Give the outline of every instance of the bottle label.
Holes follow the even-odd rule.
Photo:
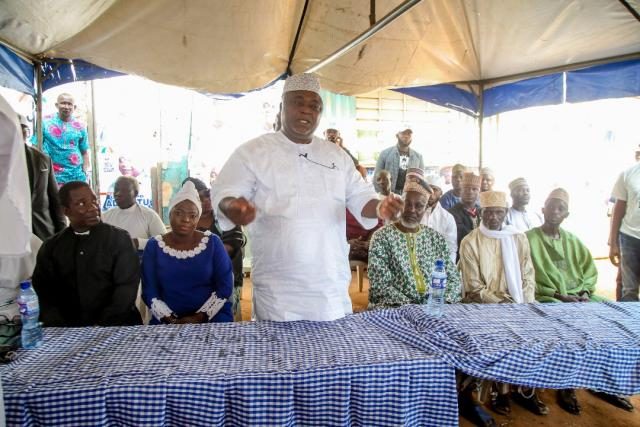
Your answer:
[[[30,315],[39,312],[39,305],[38,301],[29,301],[25,302],[20,302],[19,305],[19,310],[20,314],[25,315]]]
[[[446,285],[446,278],[433,278],[432,281],[431,288],[434,289],[445,289]]]

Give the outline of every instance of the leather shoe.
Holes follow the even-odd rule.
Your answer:
[[[559,406],[568,412],[574,415],[579,415],[581,411],[581,407],[577,399],[574,389],[562,389],[558,391],[558,402]]]
[[[491,409],[495,412],[501,415],[507,415],[511,413],[511,408],[509,396],[508,394],[497,394],[491,401]]]
[[[477,402],[463,394],[459,396],[459,409],[461,415],[476,426],[481,427],[497,427],[496,423],[492,416]]]
[[[549,413],[549,409],[545,403],[540,399],[537,393],[533,390],[533,395],[529,398],[518,392],[513,393],[512,397],[514,401],[524,408],[537,415],[546,415]]]
[[[613,405],[619,408],[632,412],[634,408],[633,404],[626,398],[622,396],[615,395],[607,393],[590,390],[592,394]]]

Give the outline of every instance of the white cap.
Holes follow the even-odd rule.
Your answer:
[[[436,175],[428,175],[425,177],[425,181],[431,186],[435,186],[441,189],[443,189],[444,184],[444,180],[440,176]]]
[[[316,74],[303,73],[301,74],[296,74],[291,76],[286,79],[283,90],[283,94],[293,91],[307,91],[314,92],[320,95],[321,88],[319,79]]]

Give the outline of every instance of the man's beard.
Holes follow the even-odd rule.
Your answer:
[[[418,227],[419,226],[419,222],[409,221],[406,220],[402,217],[400,217],[399,221],[403,227],[410,229],[413,229]]]

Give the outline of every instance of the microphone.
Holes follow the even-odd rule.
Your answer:
[[[300,153],[299,156],[299,157],[303,157],[308,159],[308,153],[303,153],[305,154]]]

